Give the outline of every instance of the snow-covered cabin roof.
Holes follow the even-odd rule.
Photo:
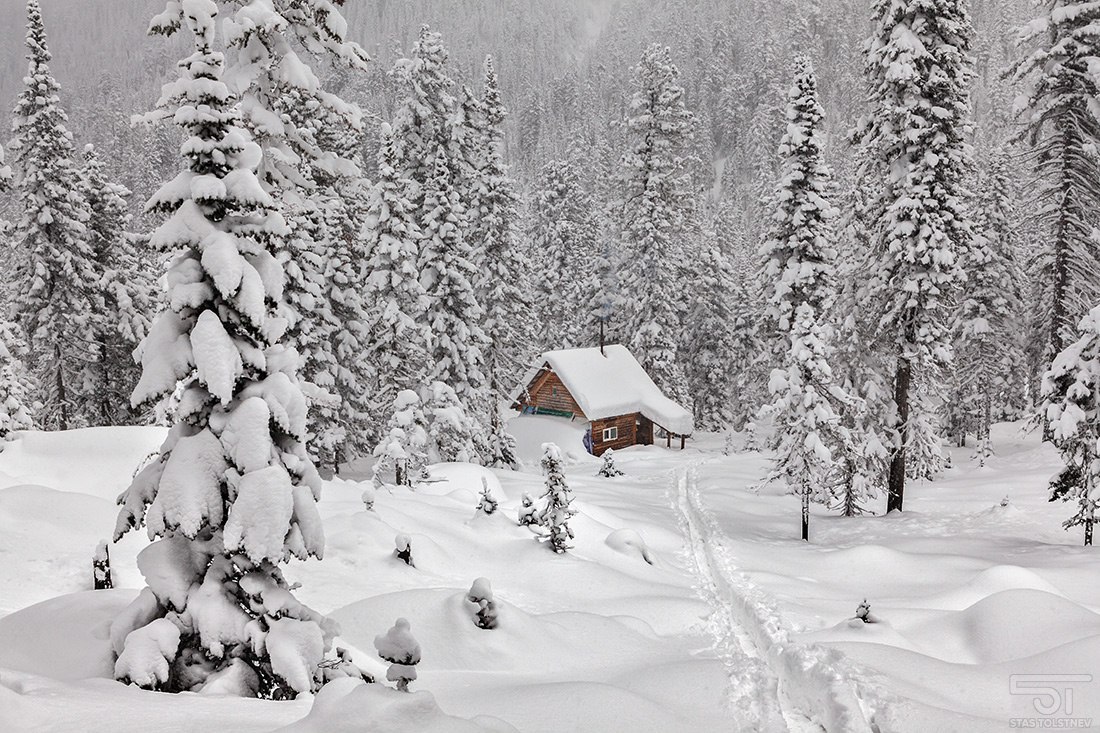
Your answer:
[[[600,347],[554,350],[541,354],[513,394],[513,400],[520,398],[543,369],[547,367],[557,375],[590,421],[634,413],[638,413],[674,434],[691,435],[694,429],[692,413],[664,395],[628,349],[621,345],[610,345],[601,351]]]

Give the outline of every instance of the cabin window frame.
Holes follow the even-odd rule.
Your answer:
[[[602,442],[607,442],[617,440],[619,436],[618,433],[618,426],[612,426],[603,428],[603,437]]]

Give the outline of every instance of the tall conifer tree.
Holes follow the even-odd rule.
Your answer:
[[[17,173],[16,183],[21,215],[13,235],[17,253],[16,315],[26,334],[40,390],[41,409],[37,420],[42,427],[61,430],[84,424],[91,397],[85,388],[84,375],[95,358],[92,321],[101,304],[96,300],[99,275],[95,266],[87,230],[89,211],[82,191],[71,133],[67,129],[67,116],[60,103],[59,86],[49,70],[50,57],[38,0],[27,0],[27,43],[29,71],[13,112],[13,137],[8,147]]]
[[[306,449],[306,404],[297,377],[298,355],[284,344],[287,325],[283,267],[275,255],[277,238],[288,235],[286,224],[257,176],[263,153],[244,127],[231,90],[222,79],[224,56],[214,48],[218,7],[212,0],[173,1],[152,21],[151,32],[171,35],[186,27],[192,52],[179,63],[180,79],[165,85],[155,118],[175,120],[188,136],[181,149],[187,167],[155,194],[148,206],[167,217],[151,238],[152,246],[175,255],[167,274],[169,308],[159,316],[142,348],[142,376],[132,396],[135,404],[168,396],[182,384],[175,420],[157,459],[144,468],[122,496],[115,538],[143,524],[154,541],[137,560],[149,585],[112,626],[118,679],[154,689],[185,692],[226,676],[239,694],[281,698],[314,691],[322,682],[319,666],[335,632],[334,625],[295,599],[278,565],[291,558],[321,557],[325,543],[316,504],[322,484]]]
[[[869,255],[867,261],[868,294],[877,310],[878,341],[892,363],[895,437],[890,467],[888,511],[903,510],[907,449],[915,431],[911,406],[914,378],[950,361],[950,309],[953,292],[962,277],[958,259],[968,246],[970,233],[964,208],[964,181],[968,168],[970,22],[962,0],[876,0],[873,6],[875,33],[867,45],[866,74],[872,109],[862,122],[857,138],[868,148],[869,172],[879,179],[865,181],[873,192]]]

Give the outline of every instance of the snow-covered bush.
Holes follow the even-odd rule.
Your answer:
[[[530,526],[538,524],[538,509],[535,504],[533,498],[526,492],[522,495],[521,506],[518,511],[518,524],[521,526]]]
[[[398,618],[393,626],[383,635],[375,636],[374,644],[380,658],[390,663],[387,673],[387,680],[396,682],[398,690],[407,692],[409,683],[417,679],[416,665],[421,661],[421,647],[411,633],[409,622],[403,618]]]
[[[367,511],[373,511],[376,499],[376,491],[374,487],[370,485],[365,485],[361,495],[361,499]]]
[[[538,515],[539,523],[548,530],[548,540],[551,548],[557,553],[563,553],[570,549],[569,541],[575,537],[568,520],[577,512],[571,507],[572,494],[565,480],[562,468],[562,457],[559,447],[552,443],[545,443],[543,447],[542,467],[546,477],[546,490],[543,496],[544,503]]]
[[[478,578],[473,583],[466,597],[466,601],[471,604],[474,615],[474,622],[477,627],[484,629],[495,629],[498,624],[498,614],[490,582],[487,578]]]
[[[603,463],[598,473],[598,477],[609,478],[616,477],[624,475],[623,471],[617,468],[614,462],[614,450],[608,449],[602,456]]]
[[[881,620],[872,614],[870,605],[867,599],[865,599],[858,605],[854,620],[858,620],[868,624],[877,623]]]
[[[395,536],[395,544],[394,557],[401,560],[407,565],[411,567],[415,567],[412,556],[411,539],[407,534],[399,534]]]
[[[97,545],[93,559],[93,590],[109,589],[113,588],[113,583],[107,541],[103,540]]]
[[[497,500],[492,496],[486,479],[482,477],[482,486],[479,503],[477,510],[487,515],[491,515],[497,511],[499,505]]]
[[[319,665],[325,682],[344,677],[357,678],[367,683],[375,682],[373,676],[363,671],[352,661],[348,650],[342,647],[336,647],[336,658],[327,660]]]
[[[394,483],[399,486],[412,486],[419,477],[427,462],[428,425],[423,412],[419,396],[413,390],[400,390],[393,401],[393,413],[388,430],[374,450],[374,455],[377,459],[374,469],[374,483],[380,483],[383,472],[393,470]]]

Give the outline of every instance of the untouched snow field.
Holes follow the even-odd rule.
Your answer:
[[[1079,547],[1080,535],[1060,529],[1069,507],[1045,501],[1045,482],[1058,466],[1057,454],[1011,424],[997,427],[997,456],[983,470],[968,460],[969,449],[952,450],[953,466],[938,483],[910,485],[902,516],[843,519],[815,506],[810,545],[797,540],[798,501],[775,486],[752,490],[768,468],[764,453],[721,454],[722,436],[703,436],[684,452],[649,446],[615,453],[623,478],[596,479],[599,461],[584,454],[579,426],[557,418],[524,416],[512,421],[526,468],[520,472],[492,471],[457,463],[433,467],[434,480],[413,492],[379,490],[373,511],[364,510],[361,483],[337,478],[327,483],[320,507],[327,537],[326,559],[288,566],[300,599],[337,619],[356,662],[383,680],[385,667],[371,641],[404,616],[424,651],[412,695],[397,693],[389,684],[332,683],[315,698],[284,702],[146,692],[112,682],[107,624],[143,584],[134,559],[146,538],[135,532],[110,549],[117,590],[91,592],[91,553],[115,526],[114,498],[164,437],[161,428],[120,428],[23,435],[0,452],[0,731],[474,731],[999,731],[1014,727],[1100,729],[1100,550]],[[566,474],[576,498],[575,550],[556,557],[514,521],[523,493],[540,496],[539,443],[558,441],[570,462]],[[478,576],[490,579],[500,613],[499,629],[476,629],[464,595]],[[490,517],[475,512],[484,478],[503,509]],[[396,534],[410,536],[415,568],[392,557]],[[878,624],[851,620],[866,597]]]

